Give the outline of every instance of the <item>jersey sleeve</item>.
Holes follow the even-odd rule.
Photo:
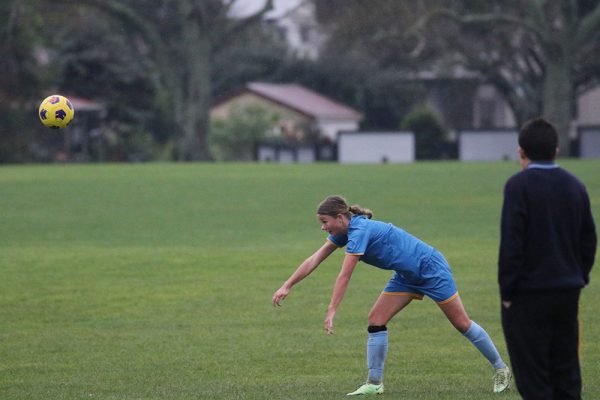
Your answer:
[[[345,235],[339,235],[335,236],[330,234],[327,238],[327,240],[334,244],[336,246],[340,248],[346,246],[346,245],[348,241],[348,237]]]
[[[348,233],[348,240],[346,248],[346,254],[359,255],[363,255],[366,251],[368,245],[369,239],[369,233],[365,218],[365,220],[352,226]]]

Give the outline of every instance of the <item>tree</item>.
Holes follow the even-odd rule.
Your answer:
[[[41,41],[40,33],[39,14],[35,14],[37,1],[27,2],[13,0],[0,2],[0,56],[2,60],[0,64],[0,96],[9,98],[11,102],[20,101],[29,97],[36,92],[40,84],[40,72],[34,56],[36,47]]]
[[[226,119],[217,119],[212,121],[211,136],[211,144],[217,160],[224,160],[248,161],[253,159],[254,155],[254,148],[259,141],[267,138],[275,126],[278,119],[277,115],[271,114],[265,109],[259,106],[250,106],[246,107],[233,109],[230,116]]]
[[[408,72],[461,64],[469,70],[479,72],[483,78],[493,84],[509,103],[519,124],[530,118],[542,115],[555,123],[561,135],[562,154],[569,155],[568,135],[574,101],[577,95],[600,82],[600,8],[600,0],[508,0],[500,2],[477,0],[379,0],[367,2],[356,0],[315,0],[320,19],[329,28],[331,35],[331,47],[341,46],[368,54],[380,67],[394,68]]]
[[[406,116],[401,125],[402,129],[410,131],[415,134],[416,154],[416,158],[420,160],[427,159],[438,159],[444,157],[444,152],[447,146],[447,132],[437,118],[434,112],[425,107],[421,107],[414,110]]]
[[[37,95],[42,84],[43,77],[35,57],[35,52],[42,40],[40,29],[39,14],[36,10],[37,1],[26,2],[14,0],[0,2],[0,162],[30,161],[30,150],[35,139],[34,131],[39,124],[33,110],[36,105],[31,103],[31,99]]]
[[[111,0],[61,0],[62,2],[92,7],[122,22],[136,41],[142,42],[147,51],[139,53],[152,61],[155,90],[164,99],[161,103],[166,106],[176,125],[176,129],[180,134],[178,158],[187,161],[212,159],[208,146],[209,112],[212,92],[213,60],[216,51],[234,38],[236,34],[259,22],[263,14],[272,8],[272,0],[265,0],[264,7],[248,17],[233,20],[228,14],[236,0],[223,1],[219,0],[162,0],[158,1],[132,0],[123,1]]]
[[[213,96],[219,96],[236,90],[252,81],[278,81],[281,77],[281,72],[285,69],[287,64],[294,64],[296,60],[287,55],[288,51],[287,43],[272,24],[254,24],[238,34],[226,44],[216,49],[213,59],[213,77],[212,82]]]
[[[407,71],[415,70],[417,66],[414,59],[405,55],[414,47],[414,39],[408,38],[400,40],[390,37],[391,32],[399,32],[415,20],[417,14],[411,3],[394,0],[313,0],[315,7],[317,20],[328,38],[322,50],[319,60],[311,65],[305,62],[289,70],[300,69],[300,76],[304,76],[312,82],[314,88],[364,112],[365,118],[361,124],[364,129],[397,129],[403,118],[423,97],[425,87],[419,83],[407,79]]]
[[[577,95],[600,81],[600,61],[597,56],[600,52],[600,1],[579,0],[512,0],[503,2],[456,1],[442,8],[430,11],[421,22],[421,28],[435,29],[436,21],[443,19],[454,22],[457,28],[454,35],[445,35],[448,44],[457,60],[470,69],[479,72],[501,92],[511,106],[519,124],[528,119],[541,115],[554,123],[559,130],[562,155],[570,155],[569,140],[570,124]],[[426,39],[430,32],[421,36]]]

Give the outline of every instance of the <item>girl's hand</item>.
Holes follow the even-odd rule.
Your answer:
[[[287,287],[283,286],[275,292],[272,298],[272,303],[274,307],[277,306],[281,306],[281,302],[287,297],[289,293],[289,289]]]
[[[324,328],[328,335],[332,335],[333,333],[333,322],[335,315],[335,311],[328,311],[327,315],[324,322]]]

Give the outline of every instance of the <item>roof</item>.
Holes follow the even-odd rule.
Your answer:
[[[103,111],[106,107],[101,103],[99,103],[93,100],[68,94],[64,94],[71,102],[76,112],[79,111]]]
[[[218,105],[244,92],[249,92],[313,118],[318,119],[341,119],[357,121],[362,120],[363,116],[359,111],[338,102],[300,85],[296,84],[279,84],[255,82],[246,84],[245,88],[217,102]]]

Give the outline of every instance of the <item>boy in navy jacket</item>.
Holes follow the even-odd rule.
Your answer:
[[[501,233],[498,274],[502,307],[502,323],[517,387],[523,399],[581,399],[581,376],[578,355],[579,334],[578,309],[580,291],[588,282],[596,251],[597,238],[588,195],[585,186],[574,176],[557,165],[554,160],[557,153],[558,135],[553,125],[543,119],[535,119],[525,124],[519,133],[519,152],[522,171],[511,177],[505,185],[501,222]]]

